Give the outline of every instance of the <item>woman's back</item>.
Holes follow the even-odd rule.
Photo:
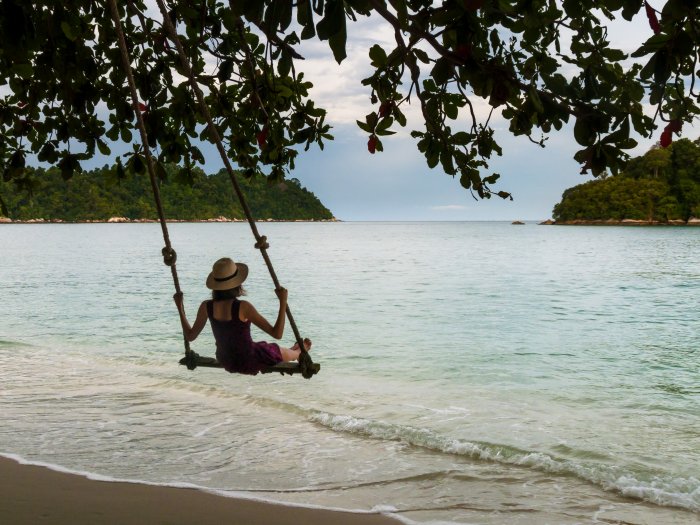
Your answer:
[[[250,323],[240,321],[239,317],[240,301],[231,299],[219,301],[206,301],[207,312],[216,342],[216,353],[217,359],[227,369],[237,369],[244,365],[252,343],[250,332]]]
[[[212,303],[212,313],[209,318],[218,321],[228,321],[232,320],[232,303],[237,299],[227,299],[223,300],[208,301]]]

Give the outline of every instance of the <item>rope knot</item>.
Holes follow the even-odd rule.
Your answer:
[[[164,262],[164,264],[171,267],[175,265],[177,259],[177,255],[174,249],[167,246],[162,249],[162,253]]]
[[[255,244],[255,248],[261,250],[265,250],[269,249],[269,245],[267,241],[267,237],[265,236],[261,236],[257,241]]]
[[[307,351],[302,351],[299,356],[298,361],[299,362],[302,375],[305,379],[309,379],[313,377],[320,369],[320,365],[314,362]]]

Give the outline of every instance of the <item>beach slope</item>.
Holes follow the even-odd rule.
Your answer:
[[[331,523],[335,525],[396,525],[398,521],[379,514],[365,514],[293,507],[224,497],[193,489],[163,487],[130,483],[93,481],[82,476],[58,472],[42,467],[20,464],[10,459],[0,457],[0,514],[4,523],[16,525],[50,523],[54,525],[108,524],[145,524],[252,525],[319,525]]]

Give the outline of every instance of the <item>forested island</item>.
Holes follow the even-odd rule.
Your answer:
[[[158,218],[148,176],[129,173],[112,165],[90,171],[77,173],[68,181],[63,180],[59,169],[32,168],[30,173],[31,191],[13,184],[0,182],[0,195],[5,203],[6,215],[14,222],[42,219],[46,221],[65,222],[152,220]],[[166,166],[160,188],[166,218],[173,220],[196,221],[222,217],[231,220],[244,219],[244,213],[234,194],[228,174],[223,170],[211,176],[196,168],[188,172],[173,166]],[[294,178],[270,184],[263,176],[247,180],[241,178],[241,186],[254,218],[264,220],[333,220],[333,215],[314,194],[306,189]]]
[[[593,180],[566,190],[563,194],[562,201],[554,206],[553,217],[557,224],[598,223],[697,224],[700,216],[700,140],[681,139],[666,148],[655,146],[642,156],[631,159],[623,172],[616,175]]]

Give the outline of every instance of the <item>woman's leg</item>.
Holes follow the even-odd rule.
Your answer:
[[[280,346],[280,352],[282,356],[283,362],[297,361],[301,351],[297,342],[291,348],[287,348]],[[304,338],[304,346],[307,351],[311,348],[312,343],[309,338]]]

